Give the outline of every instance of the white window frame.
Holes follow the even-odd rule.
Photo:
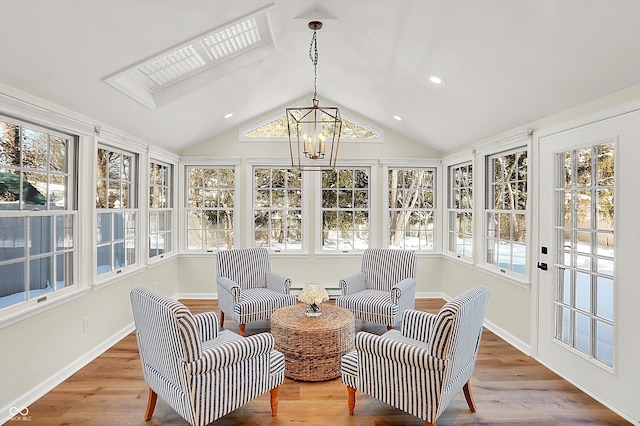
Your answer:
[[[151,164],[155,164],[166,167],[168,175],[166,178],[167,194],[167,206],[162,208],[151,207],[152,196],[151,191],[152,187],[151,182],[147,182],[147,186],[150,191],[147,203],[148,226],[146,227],[147,233],[145,253],[147,254],[147,263],[153,264],[174,256],[178,252],[177,247],[179,243],[176,230],[176,226],[178,213],[176,206],[176,171],[177,163],[162,159],[159,155],[152,154],[148,162],[147,176],[150,178],[151,170]],[[171,218],[164,224],[168,227],[163,234],[170,234],[171,244],[171,249],[162,253],[150,257],[150,248],[151,232],[150,228],[151,220],[151,214],[155,212],[163,212],[170,212]]]
[[[484,194],[480,205],[476,200],[474,212],[475,232],[474,238],[475,242],[474,249],[476,265],[487,272],[497,275],[517,285],[530,288],[530,281],[532,264],[531,249],[534,236],[531,227],[532,178],[531,173],[534,168],[532,156],[532,130],[528,129],[522,132],[494,141],[476,147],[476,158],[474,162],[474,186],[476,194]],[[488,236],[487,221],[488,209],[488,198],[490,171],[488,166],[489,158],[502,153],[507,153],[513,151],[526,151],[528,164],[527,181],[528,204],[526,210],[518,211],[524,213],[526,217],[526,223],[525,227],[527,236],[525,247],[525,275],[509,271],[487,262],[487,244]]]
[[[433,206],[430,208],[418,208],[408,209],[408,211],[418,211],[429,212],[433,215],[432,222],[433,229],[432,232],[432,248],[413,249],[413,248],[402,248],[404,249],[413,250],[419,253],[433,253],[437,251],[439,245],[438,242],[437,224],[440,214],[439,210],[438,197],[439,193],[438,186],[439,182],[438,169],[436,165],[427,166],[421,165],[393,165],[387,164],[384,170],[384,176],[385,204],[385,239],[384,248],[391,248],[388,241],[391,237],[391,226],[389,219],[392,211],[401,211],[401,209],[390,208],[390,190],[389,173],[393,170],[412,171],[419,170],[432,171],[433,183],[432,189],[433,195]]]
[[[247,133],[284,116],[285,115],[284,108],[270,111],[259,119],[250,123],[245,126],[240,127],[238,137],[240,142],[263,142],[267,141],[272,142],[289,142],[288,137],[248,137]],[[344,142],[348,143],[355,142],[380,143],[384,142],[384,130],[381,128],[360,117],[353,112],[341,106],[338,106],[341,117],[358,125],[376,134],[377,138],[340,138],[340,143]],[[303,107],[312,105],[311,99],[301,98],[291,102],[291,106]],[[333,102],[320,99],[320,106],[336,106]]]
[[[97,197],[98,168],[97,163],[99,149],[106,149],[112,152],[132,156],[132,163],[130,169],[131,182],[129,208],[97,208],[95,200],[93,204],[94,212],[95,228],[93,245],[94,249],[93,264],[95,285],[100,286],[110,283],[115,276],[124,276],[142,268],[146,264],[147,255],[141,260],[141,247],[147,245],[142,243],[143,239],[147,234],[143,227],[146,223],[146,218],[140,218],[143,211],[146,215],[147,209],[140,209],[147,197],[140,197],[140,188],[146,184],[146,179],[140,179],[140,165],[146,163],[144,154],[146,150],[139,144],[126,139],[117,140],[117,136],[112,134],[109,138],[105,136],[97,135],[94,153],[94,164],[96,164],[93,181],[93,187],[94,201]],[[135,245],[134,251],[135,261],[115,269],[111,259],[111,269],[107,272],[98,274],[98,248],[101,244],[98,240],[98,215],[103,214],[111,214],[112,220],[114,213],[135,214],[135,218],[132,222],[135,232],[134,238],[126,239],[126,223],[122,240],[126,247],[126,240],[132,241]],[[114,241],[110,242],[112,257]],[[113,220],[111,225],[113,233]]]
[[[80,294],[82,287],[82,278],[79,273],[81,246],[80,237],[78,233],[80,217],[79,211],[78,192],[79,179],[78,174],[78,163],[80,155],[80,143],[81,133],[72,129],[57,130],[54,126],[47,128],[45,123],[41,123],[40,114],[33,112],[33,121],[17,119],[10,115],[0,114],[0,119],[6,122],[67,140],[66,153],[66,172],[56,174],[65,176],[67,180],[65,208],[59,210],[51,209],[47,205],[32,209],[20,206],[15,210],[0,210],[0,217],[11,218],[24,218],[24,234],[25,240],[24,255],[19,257],[25,262],[25,300],[7,306],[1,309],[0,328],[9,325],[22,318],[67,300]],[[68,286],[58,289],[54,287],[47,293],[29,298],[28,269],[29,260],[51,258],[52,275],[56,275],[56,257],[65,253],[72,253],[72,263],[70,267],[70,273],[72,277],[72,284]],[[38,217],[51,219],[51,250],[42,254],[29,254],[29,220]],[[56,249],[56,217],[69,216],[73,218],[73,224],[71,230],[73,237],[73,247]],[[22,165],[14,166],[7,165],[6,168],[15,168],[21,171],[25,169]],[[1,263],[8,265],[14,263],[17,258],[13,258]],[[48,175],[52,172],[48,169],[44,172]]]
[[[179,220],[180,238],[180,252],[189,255],[209,255],[218,251],[214,249],[188,249],[188,213],[189,209],[188,202],[188,177],[187,170],[190,168],[205,168],[230,169],[234,170],[234,194],[236,198],[232,209],[234,218],[233,231],[233,240],[232,247],[237,247],[242,238],[239,234],[240,226],[239,218],[240,204],[238,196],[240,193],[240,172],[239,168],[240,162],[240,158],[225,158],[217,159],[194,157],[183,157],[180,162],[179,167],[179,186],[182,190],[182,194],[179,212],[180,216]]]
[[[280,158],[261,158],[259,159],[248,159],[246,169],[247,195],[246,199],[247,211],[246,221],[249,231],[247,235],[246,244],[247,247],[255,247],[255,221],[254,188],[255,168],[280,169],[292,169],[291,163]],[[301,208],[302,214],[302,222],[301,226],[302,244],[301,249],[296,249],[276,250],[269,248],[270,253],[274,255],[300,255],[309,253],[310,227],[309,202],[310,182],[313,175],[307,172],[302,172],[302,183],[301,190],[302,204]]]
[[[377,161],[364,159],[362,160],[346,160],[340,163],[336,170],[345,169],[367,169],[369,174],[369,199],[368,206],[369,228],[369,239],[368,248],[378,247],[378,237],[375,228],[372,229],[371,224],[378,223],[378,218],[376,214],[376,209],[378,197],[377,194],[378,189],[377,180]],[[315,256],[343,256],[356,255],[360,256],[364,250],[337,250],[333,251],[323,250],[322,241],[323,223],[322,216],[323,212],[322,201],[322,173],[317,173],[315,189],[316,199],[316,212],[315,223],[317,224],[316,229],[314,252]]]
[[[474,260],[477,256],[477,243],[476,222],[478,210],[479,210],[476,202],[477,198],[476,184],[477,178],[477,169],[472,152],[468,151],[455,156],[443,159],[443,174],[445,175],[446,199],[442,210],[445,212],[443,220],[444,225],[443,238],[443,254],[451,257],[466,263],[473,264]],[[456,247],[451,247],[451,234],[456,232],[452,227],[451,218],[454,213],[465,211],[471,213],[472,217],[471,224],[472,256],[467,256],[457,253]],[[452,206],[453,200],[453,185],[454,181],[453,172],[456,169],[465,166],[473,168],[473,178],[471,184],[472,196],[471,198],[472,208],[468,209],[457,209]]]

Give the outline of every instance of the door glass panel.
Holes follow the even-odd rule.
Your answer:
[[[561,201],[560,212],[556,217],[557,240],[564,245],[557,253],[559,285],[556,300],[558,311],[556,318],[557,339],[608,365],[613,365],[614,292],[615,288],[614,267],[614,191],[614,145],[606,144],[566,152],[558,155],[559,173],[557,177],[556,193]]]

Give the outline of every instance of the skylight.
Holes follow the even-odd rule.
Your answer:
[[[198,36],[157,54],[103,79],[107,83],[150,109],[155,109],[201,86],[240,69],[275,53],[275,47],[268,14],[268,10],[272,4]]]

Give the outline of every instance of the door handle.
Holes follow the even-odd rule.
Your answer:
[[[542,270],[546,271],[548,270],[548,266],[547,263],[544,263],[538,262],[537,265],[538,268]]]

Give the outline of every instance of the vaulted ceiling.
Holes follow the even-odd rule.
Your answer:
[[[229,0],[0,0],[0,82],[77,112],[175,152],[215,136],[271,111],[309,97],[313,90],[313,69],[308,54],[312,32],[308,27],[308,21],[319,18],[325,25],[318,33],[318,93],[322,104],[339,106],[445,154],[482,139],[613,92],[640,83],[640,1],[619,0]],[[150,109],[107,84],[103,79],[206,32],[235,22],[238,18],[265,7],[276,50],[255,62],[226,67],[228,72],[210,76],[163,105]],[[431,74],[442,76],[446,84],[437,87],[428,81]]]

